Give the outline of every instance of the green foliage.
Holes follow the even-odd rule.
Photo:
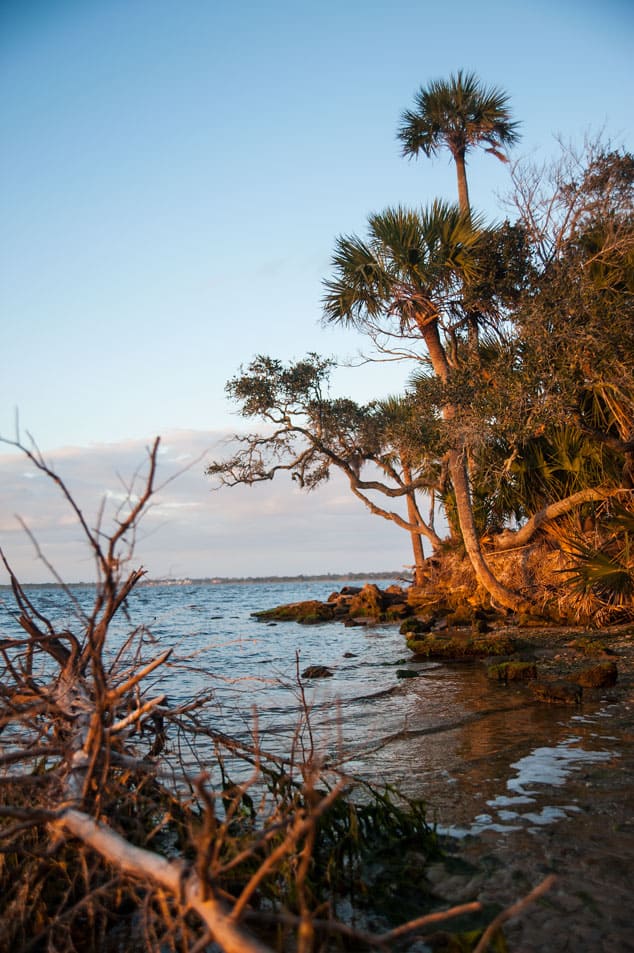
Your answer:
[[[421,800],[405,798],[389,785],[382,791],[364,784],[359,802],[348,798],[337,800],[320,820],[314,855],[314,878],[328,885],[329,895],[335,904],[346,898],[353,901],[358,909],[372,910],[394,923],[396,910],[399,918],[413,916],[430,904],[430,889],[427,884],[425,870],[427,863],[441,855],[440,845],[434,829],[427,821],[425,804]]]
[[[597,620],[631,617],[634,603],[634,514],[631,504],[606,507],[606,512],[599,515],[593,541],[581,535],[568,537],[566,544],[573,563],[565,572],[564,581],[566,587],[578,597],[580,615]]]
[[[281,361],[265,355],[259,355],[251,361],[246,370],[241,369],[241,374],[230,380],[225,388],[228,395],[240,405],[240,413],[244,417],[278,415],[303,409],[321,401],[332,369],[335,365],[334,361],[311,352],[304,360],[284,365]]]
[[[437,201],[419,212],[398,207],[369,216],[367,241],[350,235],[337,238],[332,262],[334,277],[324,282],[326,293],[323,300],[325,321],[356,325],[366,329],[377,321],[387,330],[394,322],[402,335],[429,319],[435,320],[456,296],[461,281],[475,280],[477,273],[476,249],[480,240],[482,221],[471,217],[454,205]]]
[[[397,136],[402,144],[403,155],[412,157],[420,152],[432,157],[442,146],[446,146],[453,156],[462,155],[479,144],[486,144],[488,152],[504,160],[502,149],[516,143],[519,139],[517,122],[512,122],[508,95],[496,88],[483,86],[474,73],[460,70],[447,81],[436,80],[421,88],[415,97],[415,109],[404,111]]]
[[[476,249],[477,267],[473,278],[465,288],[465,308],[485,316],[497,326],[501,320],[521,299],[522,294],[529,288],[533,273],[529,235],[522,224],[506,221],[499,225],[483,229]]]
[[[621,465],[617,454],[603,444],[597,442],[571,426],[553,428],[549,433],[526,442],[518,451],[508,468],[508,479],[501,495],[505,495],[507,506],[513,503],[517,511],[529,516],[548,504],[563,499],[583,489],[600,485],[619,486]]]

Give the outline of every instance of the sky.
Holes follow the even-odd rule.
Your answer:
[[[365,512],[337,481],[309,496],[284,483],[212,493],[202,471],[230,433],[246,427],[225,396],[224,383],[258,352],[293,360],[310,350],[338,357],[344,365],[333,377],[333,392],[363,401],[399,391],[409,372],[403,365],[357,364],[367,342],[351,331],[322,327],[320,300],[337,234],[363,232],[368,214],[393,204],[422,205],[439,196],[455,200],[455,176],[448,159],[406,161],[394,137],[400,116],[420,86],[462,68],[507,91],[523,136],[514,155],[542,159],[556,152],[555,135],[574,142],[599,129],[630,149],[634,6],[625,0],[538,0],[530,5],[512,0],[456,0],[451,5],[412,0],[324,0],[320,2],[184,0],[3,0],[0,9],[0,434],[13,438],[16,418],[95,512],[103,496],[114,499],[156,434],[164,439],[162,462],[167,475],[177,458],[198,462],[168,489],[160,527],[140,541],[138,554],[155,577],[393,569],[410,562],[406,533]],[[0,445],[0,543],[28,582],[47,578],[13,514],[40,526],[59,571],[70,581],[85,577],[71,526],[11,447]],[[509,190],[508,170],[490,156],[475,156],[468,167],[472,203],[491,219],[502,217],[498,196]]]

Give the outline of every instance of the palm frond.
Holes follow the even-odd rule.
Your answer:
[[[490,152],[503,160],[507,160],[503,150],[515,144],[519,139],[519,124],[511,119],[508,94],[495,87],[482,85],[475,73],[459,71],[448,80],[435,80],[420,88],[414,98],[415,108],[406,111],[402,114],[397,136],[401,143],[403,156],[414,157],[420,152],[432,157],[444,144],[454,156],[465,153],[481,143],[487,143]]]

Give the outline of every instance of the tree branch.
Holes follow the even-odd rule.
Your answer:
[[[187,907],[195,911],[203,921],[225,953],[271,953],[271,949],[258,941],[237,925],[224,906],[204,888],[196,874],[180,861],[170,861],[149,850],[134,846],[106,825],[99,824],[85,813],[71,809],[63,812],[54,823],[54,827],[63,828],[96,851],[108,861],[129,875],[150,881],[166,889],[176,898],[182,897]]]

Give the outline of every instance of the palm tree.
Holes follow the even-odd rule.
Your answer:
[[[518,123],[511,121],[507,94],[494,87],[484,87],[474,73],[464,73],[460,70],[447,81],[436,80],[419,90],[415,97],[415,109],[403,112],[398,133],[403,155],[413,157],[422,152],[428,157],[434,156],[442,146],[448,148],[456,164],[459,204],[462,212],[468,212],[470,207],[466,173],[466,153],[473,148],[484,143],[487,151],[502,161],[508,161],[503,150],[519,140]]]
[[[339,236],[332,262],[337,277],[325,283],[324,313],[326,321],[360,325],[374,335],[388,324],[398,323],[398,334],[406,336],[415,330],[423,339],[436,375],[445,380],[449,374],[450,362],[440,336],[440,320],[450,303],[460,297],[461,283],[476,278],[477,266],[474,253],[480,238],[480,221],[472,219],[455,206],[437,200],[430,207],[419,212],[398,207],[369,216],[369,242],[354,236]]]
[[[444,383],[449,377],[451,364],[442,334],[447,330],[445,322],[458,305],[460,292],[464,284],[477,275],[476,252],[480,232],[479,223],[457,207],[436,201],[430,208],[419,213],[401,208],[391,209],[369,217],[369,238],[364,241],[355,236],[339,236],[332,261],[336,277],[325,282],[324,315],[326,321],[360,327],[374,337],[381,334],[416,335],[422,338],[435,375]],[[458,442],[448,451],[448,467],[454,491],[460,528],[465,548],[479,582],[503,605],[516,609],[524,604],[518,595],[505,588],[492,574],[482,555],[474,519],[466,461],[466,448]],[[456,409],[450,402],[442,408],[444,420],[455,418]]]

